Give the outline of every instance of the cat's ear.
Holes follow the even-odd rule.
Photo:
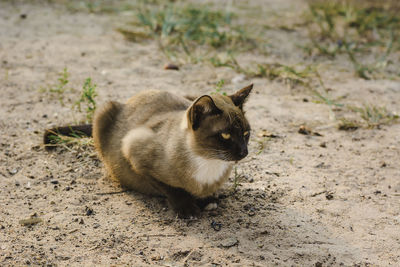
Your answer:
[[[243,105],[245,102],[253,87],[253,84],[250,84],[250,85],[241,89],[232,95],[229,96],[233,102],[235,106],[237,106],[242,109]]]
[[[197,130],[199,127],[202,120],[208,116],[221,114],[222,112],[215,104],[213,100],[210,96],[206,95],[199,97],[192,105],[189,109],[188,114],[188,119],[191,126],[193,130]]]

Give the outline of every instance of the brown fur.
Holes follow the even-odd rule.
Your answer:
[[[110,175],[123,186],[146,194],[163,195],[167,196],[175,210],[182,216],[197,214],[199,209],[193,201],[193,197],[202,198],[212,195],[227,179],[232,167],[226,162],[239,160],[247,154],[247,148],[248,136],[244,137],[243,133],[249,130],[249,125],[241,108],[252,87],[250,86],[229,97],[216,94],[200,97],[193,103],[187,99],[167,92],[157,91],[144,91],[130,98],[126,104],[110,102],[96,112],[93,127],[93,135],[96,148]],[[218,177],[210,182],[203,182],[196,179],[199,167],[195,165],[198,161],[202,163],[207,162],[223,166]],[[223,144],[229,141],[221,140],[220,131],[230,131],[232,145]]]

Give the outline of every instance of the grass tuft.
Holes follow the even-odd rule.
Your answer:
[[[387,107],[380,107],[372,105],[364,105],[363,107],[359,107],[349,106],[348,108],[359,115],[366,125],[367,128],[375,128],[380,126],[383,125],[391,124],[395,122],[399,119],[399,115],[392,113],[394,112],[390,112],[385,108]]]
[[[362,127],[361,123],[357,122],[358,121],[351,120],[344,118],[340,118],[339,120],[338,129],[344,131],[353,131],[357,130],[357,129]]]
[[[158,40],[161,50],[170,58],[185,58],[192,62],[198,62],[221,49],[226,50],[244,51],[254,48],[256,45],[252,39],[248,37],[246,31],[241,27],[233,23],[235,15],[230,12],[214,11],[205,6],[201,6],[192,4],[184,4],[180,2],[176,2],[165,5],[160,4],[154,5],[148,4],[143,4],[137,13],[137,18],[135,22],[130,24],[146,29],[145,34],[137,29],[133,30],[122,28],[118,30],[127,38],[134,41],[152,36]]]
[[[245,68],[241,66],[232,54],[228,54],[228,57],[224,59],[220,57],[214,57],[210,58],[211,64],[215,67],[226,67],[231,68],[237,72],[245,75],[250,78],[266,78],[269,80],[278,80],[290,85],[291,88],[297,85],[302,85],[306,87],[309,87],[310,82],[316,71],[314,67],[310,65],[308,66],[292,66],[286,65],[279,63],[269,63],[257,64],[255,68]]]
[[[76,151],[80,149],[83,150],[90,147],[93,147],[94,143],[92,138],[87,137],[86,138],[84,133],[78,132],[74,132],[69,135],[71,136],[60,135],[56,132],[52,132],[52,133],[53,134],[49,135],[50,143],[45,146],[53,146],[62,147],[70,151]]]
[[[374,78],[374,74],[381,72],[391,63],[388,59],[391,53],[395,50],[399,50],[400,22],[400,3],[393,1],[372,1],[348,0],[344,1],[340,0],[328,1],[314,0],[309,2],[309,11],[307,15],[309,22],[309,31],[310,45],[304,48],[311,54],[314,50],[320,55],[324,55],[334,59],[339,54],[346,54],[352,63],[357,76],[364,79],[370,79]],[[362,60],[365,56],[373,51],[380,51],[381,55],[377,57],[376,62],[370,63],[366,63]]]

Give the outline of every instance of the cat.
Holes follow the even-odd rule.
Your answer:
[[[229,177],[233,164],[247,156],[248,152],[247,146],[250,138],[250,125],[244,114],[243,106],[253,88],[252,84],[231,95],[213,94],[200,96],[193,101],[169,92],[152,90],[144,91],[133,96],[124,104],[112,101],[108,102],[95,113],[93,125],[84,125],[76,130],[93,136],[95,147],[110,176],[119,182],[122,186],[145,194],[166,196],[170,204],[180,218],[197,217],[200,213],[199,200],[209,197],[215,193]],[[46,131],[44,139],[45,143],[49,143],[49,137],[52,132],[59,132],[67,135],[74,127],[61,127]]]

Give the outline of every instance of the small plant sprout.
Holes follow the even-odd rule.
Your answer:
[[[62,72],[59,73],[58,83],[56,85],[52,86],[48,89],[48,92],[57,95],[59,101],[62,106],[64,106],[64,94],[67,89],[66,86],[69,82],[69,75],[70,75],[67,70],[67,68],[64,68]]]
[[[235,165],[234,170],[234,178],[232,187],[232,191],[235,193],[236,192],[238,187],[241,186],[240,180],[241,176],[241,175],[238,174],[237,168]]]
[[[222,88],[225,83],[226,82],[222,79],[218,81],[216,85],[215,92],[215,93],[225,95],[227,95],[227,93],[223,91],[222,92]]]
[[[96,103],[95,98],[97,95],[96,91],[96,87],[97,85],[93,83],[92,82],[91,78],[87,78],[84,83],[83,88],[80,99],[79,100],[75,102],[74,107],[76,107],[79,112],[82,112],[82,106],[83,104],[86,108],[86,116],[87,122],[91,122],[93,120],[93,116],[96,109]]]

